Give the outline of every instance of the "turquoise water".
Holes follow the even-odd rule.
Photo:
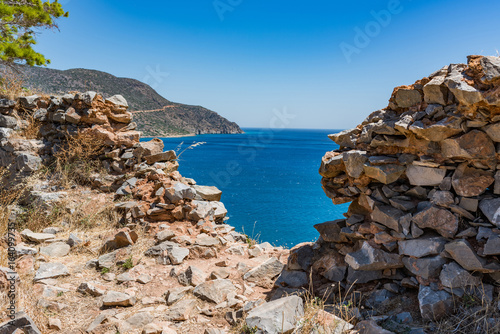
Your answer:
[[[194,142],[207,142],[203,145],[184,151],[180,156],[180,172],[183,176],[195,179],[199,185],[214,185],[223,191],[222,200],[228,210],[229,223],[239,231],[273,244],[291,247],[300,242],[314,241],[319,235],[312,225],[343,217],[342,213],[347,210],[347,204],[334,206],[321,189],[321,177],[318,173],[321,159],[325,152],[339,147],[326,136],[337,130],[295,130],[243,129],[246,134],[230,135],[201,135],[193,137],[173,138],[162,138],[165,144],[165,150],[176,149],[181,142],[185,143],[179,153]]]

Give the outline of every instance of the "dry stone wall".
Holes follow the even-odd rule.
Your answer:
[[[325,193],[336,204],[351,202],[346,218],[315,225],[321,236],[315,244],[301,244],[293,249],[288,265],[288,270],[312,272],[319,294],[328,282],[338,282],[346,289],[352,285],[359,286],[365,283],[387,283],[390,293],[417,290],[422,318],[437,319],[452,311],[452,294],[459,296],[482,289],[482,295],[493,298],[493,285],[500,283],[500,170],[500,57],[468,56],[468,64],[450,64],[411,85],[395,88],[387,108],[373,112],[356,128],[328,136],[341,147],[324,155],[319,172]]]

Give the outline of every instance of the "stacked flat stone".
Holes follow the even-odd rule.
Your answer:
[[[401,288],[418,288],[421,316],[432,319],[441,317],[452,310],[452,294],[461,295],[471,289],[485,289],[484,294],[492,296],[494,283],[500,283],[500,263],[497,257],[500,253],[500,126],[500,57],[468,56],[468,64],[452,64],[409,86],[396,87],[387,108],[373,112],[364,122],[355,128],[328,136],[341,147],[325,154],[320,167],[323,189],[335,204],[350,202],[346,218],[315,225],[321,236],[315,244],[302,245],[292,250],[288,269],[311,271],[325,281],[358,284],[386,279],[391,280]]]

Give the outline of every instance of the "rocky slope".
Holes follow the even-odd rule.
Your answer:
[[[299,296],[288,296],[280,287],[283,281],[280,276],[289,251],[267,244],[253,242],[226,223],[226,211],[218,188],[201,186],[179,174],[175,151],[167,150],[159,138],[141,143],[125,99],[119,95],[105,99],[91,91],[47,99],[36,96],[22,97],[15,101],[0,100],[0,226],[3,237],[0,241],[0,304],[1,314],[0,333],[79,333],[110,334],[123,333],[162,334],[185,333],[224,334],[231,330],[241,333],[272,333],[293,331],[304,316],[304,302]],[[320,311],[321,319],[336,320],[335,316]],[[340,321],[335,328],[352,328],[350,324]],[[15,291],[15,298],[11,301],[9,291]],[[12,311],[7,307],[12,304],[17,307]]]
[[[395,88],[387,108],[373,112],[358,127],[329,136],[341,147],[323,156],[320,171],[324,192],[336,203],[352,202],[344,218],[314,226],[321,235],[316,243],[300,245],[292,250],[287,269],[290,275],[305,272],[312,274],[314,289],[321,295],[330,289],[333,295],[340,291],[349,298],[350,292],[362,293],[364,301],[357,318],[362,321],[357,327],[373,328],[368,333],[452,333],[500,333],[500,317],[496,303],[499,294],[500,272],[500,170],[500,57],[468,56],[468,64],[451,64],[411,85]],[[450,318],[456,321],[449,327],[445,326]],[[375,322],[385,326],[385,332]]]
[[[137,80],[126,78],[119,78],[107,73],[94,70],[82,69],[58,70],[39,67],[22,67],[25,83],[34,90],[50,94],[63,94],[69,91],[95,91],[106,98],[118,94],[124,95],[132,111],[143,110],[155,110],[167,107],[165,110],[151,113],[137,114],[136,120],[139,130],[143,132],[143,136],[163,136],[197,134],[226,134],[243,133],[238,125],[229,121],[215,112],[200,106],[194,106],[171,102],[160,95],[150,86]]]

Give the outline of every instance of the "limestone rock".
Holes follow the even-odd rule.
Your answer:
[[[31,241],[36,243],[40,243],[45,242],[45,241],[54,239],[55,235],[48,233],[35,233],[27,229],[26,229],[21,232],[21,236],[25,238],[26,240]]]
[[[488,239],[484,247],[483,255],[500,255],[500,236],[496,235],[491,235]]]
[[[490,199],[484,199],[479,203],[479,207],[481,211],[488,219],[491,223],[498,227],[500,227],[500,198],[494,198]]]
[[[274,278],[280,274],[284,266],[277,258],[273,257],[247,272],[243,277],[247,281],[255,283],[261,286],[269,286]]]
[[[304,309],[302,299],[297,296],[291,296],[289,297],[281,298],[264,304],[253,309],[249,312],[245,320],[246,323],[249,328],[258,328],[260,333],[273,334],[283,333],[284,334],[289,334],[293,332],[296,327],[299,320],[304,314]]]
[[[193,188],[196,192],[203,200],[210,201],[219,201],[221,200],[222,192],[217,187],[211,186],[204,186],[194,185]]]
[[[483,71],[484,76],[480,79],[485,83],[491,83],[500,78],[500,60],[498,57],[492,56],[483,56],[480,61]]]
[[[399,221],[404,214],[402,211],[392,206],[384,205],[375,205],[374,209],[371,215],[372,220],[388,227],[397,232],[401,232],[401,226],[399,225]]]
[[[467,270],[472,271],[476,271],[485,273],[489,273],[500,270],[500,265],[494,262],[488,264],[485,259],[479,257],[476,253],[472,248],[468,241],[464,240],[455,240],[445,245],[445,249],[452,257],[457,263]]]
[[[63,276],[68,276],[69,272],[67,268],[64,264],[58,263],[41,263],[39,268],[36,273],[34,278],[34,282],[46,279],[62,277]]]
[[[439,277],[442,284],[444,286],[452,289],[463,288],[467,286],[478,286],[481,282],[480,278],[472,275],[461,267],[455,262],[451,262],[451,263],[444,265]]]
[[[441,235],[446,238],[450,238],[454,237],[457,232],[458,228],[458,218],[449,211],[443,208],[441,208],[431,205],[414,215],[412,221],[417,224],[419,228],[430,228],[436,231]]]
[[[445,84],[453,94],[460,104],[467,106],[477,103],[483,100],[481,92],[472,86],[471,86],[465,82],[463,75],[452,75],[445,78]]]
[[[382,183],[389,184],[398,180],[400,176],[404,173],[406,169],[404,166],[392,164],[380,165],[373,166],[366,162],[364,166],[364,171],[366,175],[372,178],[377,180]]]
[[[63,242],[54,242],[56,243],[51,243],[50,245],[43,247],[40,248],[40,253],[47,256],[54,257],[62,257],[66,256],[69,252],[70,251],[70,247],[67,243]]]
[[[302,271],[295,271],[283,270],[276,280],[275,285],[279,287],[283,287],[298,288],[305,287],[308,285],[309,281],[307,273]]]
[[[319,232],[322,239],[326,242],[347,242],[346,238],[339,233],[341,229],[346,226],[344,219],[335,220],[323,223],[314,225],[314,228]]]
[[[401,108],[408,108],[418,104],[422,102],[422,96],[418,90],[412,89],[407,89],[401,88],[396,91],[395,100],[396,104]]]
[[[429,82],[423,87],[424,97],[425,102],[429,104],[435,103],[437,104],[446,105],[448,89],[444,84],[444,76],[436,76]]]
[[[442,257],[438,255],[433,257],[415,258],[404,257],[402,261],[407,269],[415,275],[420,276],[425,279],[436,278],[438,277],[444,264],[446,263],[446,259],[442,258]]]
[[[453,175],[452,180],[452,185],[457,195],[465,197],[472,197],[477,196],[483,193],[494,181],[493,173],[492,172],[465,166],[467,165],[462,163],[456,170]]]
[[[202,300],[208,301],[217,304],[219,304],[226,300],[228,294],[236,292],[236,288],[230,280],[226,279],[217,279],[202,283],[195,287],[193,291],[194,295]]]
[[[401,256],[396,254],[388,253],[379,249],[372,247],[369,243],[365,241],[359,251],[347,254],[345,258],[346,263],[351,267],[356,270],[367,271],[382,270],[386,269],[399,268],[403,267],[403,264],[401,260]]]
[[[400,254],[418,258],[426,257],[427,256],[440,254],[444,249],[445,244],[447,243],[446,239],[439,237],[431,237],[427,236],[417,239],[407,240],[403,240],[398,242]]]
[[[103,306],[110,307],[117,306],[121,306],[126,307],[135,305],[136,301],[136,298],[126,293],[119,292],[113,291],[108,291],[106,295],[104,296],[103,301]]]
[[[451,295],[447,292],[442,290],[435,290],[429,286],[420,285],[420,287],[418,295],[420,312],[421,312],[422,318],[430,320],[438,320],[444,317],[452,312],[453,304],[453,299]]]
[[[494,159],[496,151],[493,142],[488,135],[481,131],[477,130],[472,130],[460,137],[447,139],[441,142],[441,149],[443,157],[448,158],[480,159]]]
[[[406,170],[406,174],[408,178],[411,185],[418,186],[438,186],[443,180],[446,174],[446,169],[428,167],[413,165],[409,165]]]
[[[364,320],[360,322],[355,326],[356,333],[363,334],[395,334],[392,332],[384,329],[378,325],[375,321],[371,320]]]
[[[339,132],[341,133],[327,135],[329,136],[328,137],[340,146],[342,147],[353,148],[355,147],[356,139],[356,135],[357,135],[361,132],[359,129],[355,128],[353,129],[346,130]]]

